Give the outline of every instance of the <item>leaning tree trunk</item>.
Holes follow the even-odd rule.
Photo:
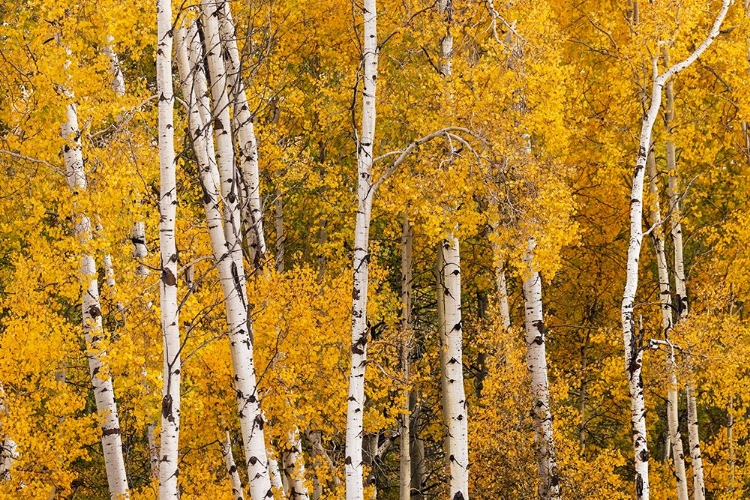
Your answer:
[[[407,211],[403,215],[401,265],[402,330],[401,361],[404,383],[408,386],[404,392],[404,413],[401,418],[400,439],[400,465],[399,488],[399,500],[411,500],[411,472],[412,468],[410,448],[411,444],[410,432],[411,424],[410,387],[410,358],[412,337],[411,332],[412,290],[412,262],[413,230],[409,222]]]
[[[662,222],[659,199],[656,167],[653,152],[650,152],[647,161],[648,174],[650,178],[650,191],[652,198],[652,221],[654,228],[651,234],[656,256],[659,284],[659,297],[662,320],[662,333],[667,341],[673,326],[669,275],[667,264],[664,240],[662,236],[661,226]],[[679,431],[679,420],[678,415],[679,395],[676,364],[673,349],[670,348],[666,359],[669,382],[667,405],[668,438],[672,452],[678,500],[688,500],[687,482],[682,441]]]
[[[711,44],[718,34],[731,0],[723,0],[721,9],[713,24],[708,36],[686,59],[672,66],[662,74],[658,74],[658,59],[653,60],[653,77],[651,101],[648,111],[643,117],[636,165],[633,173],[630,203],[630,236],[627,257],[626,280],[621,309],[625,367],[631,402],[631,421],[634,451],[636,500],[648,500],[650,493],[648,474],[648,453],[644,395],[642,375],[642,357],[641,340],[635,330],[634,310],[638,285],[639,259],[643,236],[643,193],[645,169],[654,124],[661,106],[663,87],[673,76],[691,65]]]
[[[256,268],[261,265],[267,251],[263,227],[260,192],[260,181],[258,165],[258,150],[253,121],[246,95],[241,73],[241,61],[229,2],[220,0],[216,7],[220,20],[221,40],[225,48],[224,55],[227,73],[227,92],[232,100],[233,112],[232,128],[239,145],[240,157],[239,169],[242,177],[243,222],[249,236],[249,260]]]
[[[122,449],[120,426],[111,377],[107,366],[103,359],[106,353],[100,346],[104,336],[96,264],[93,256],[84,251],[86,242],[90,239],[92,229],[90,219],[84,214],[78,214],[75,226],[75,232],[81,244],[82,252],[80,274],[84,288],[82,300],[83,330],[87,348],[87,356],[97,410],[101,423],[103,453],[110,495],[113,499],[129,498],[129,493]],[[67,181],[74,199],[87,188],[87,184],[82,154],[76,107],[72,101],[73,95],[66,91],[67,96],[71,101],[66,108],[67,120],[62,126],[62,136],[67,142],[63,151]]]
[[[367,311],[369,256],[369,234],[373,194],[372,165],[376,118],[376,83],[378,68],[377,13],[375,0],[364,0],[363,9],[364,34],[362,62],[364,75],[363,82],[362,120],[361,131],[357,147],[358,171],[358,203],[355,226],[353,266],[352,320],[351,341],[351,366],[347,404],[346,448],[345,465],[346,500],[363,500],[364,495],[363,480],[363,421],[365,397],[365,371],[367,359]]]
[[[468,473],[469,467],[467,405],[465,394],[463,371],[461,293],[461,278],[459,244],[455,237],[451,236],[441,242],[439,249],[440,255],[439,274],[443,316],[440,326],[444,343],[442,347],[443,352],[441,357],[443,388],[447,395],[444,401],[448,406],[443,411],[449,444],[448,449],[448,464],[450,473],[449,498],[453,500],[468,500]]]
[[[177,254],[175,236],[175,223],[177,202],[176,171],[173,116],[174,96],[172,72],[172,52],[173,40],[171,0],[157,0],[157,91],[159,95],[158,108],[158,135],[160,174],[160,196],[159,205],[160,221],[159,232],[161,267],[160,287],[161,321],[163,341],[163,379],[159,469],[160,499],[179,499],[178,478],[178,449],[180,421],[180,390],[181,374],[179,320],[179,312],[177,292]]]
[[[238,263],[232,256],[233,245],[228,242],[226,234],[237,235],[233,230],[224,231],[224,215],[219,208],[220,190],[211,134],[212,124],[225,126],[221,116],[214,117],[213,122],[205,120],[206,103],[202,101],[208,93],[206,77],[202,63],[204,59],[196,30],[193,25],[188,33],[186,43],[178,44],[178,58],[183,94],[188,102],[189,114],[189,129],[198,165],[198,170],[203,190],[203,199],[213,254],[218,272],[224,297],[234,373],[234,380],[252,500],[262,500],[273,495],[268,469],[268,461],[263,432],[264,421],[260,409],[253,355],[252,324],[248,315],[243,264],[241,258]],[[207,37],[207,44],[218,42],[216,19],[209,11],[207,31],[212,35]],[[188,57],[186,44],[191,49]],[[234,213],[231,221],[238,220]],[[217,45],[207,45],[216,49]]]
[[[527,365],[531,379],[532,413],[534,422],[538,473],[540,481],[539,495],[542,500],[555,500],[562,499],[557,468],[550,402],[546,355],[546,333],[544,325],[542,295],[542,280],[539,272],[533,270],[533,255],[536,244],[533,238],[529,238],[527,251],[524,260],[529,268],[524,272],[529,273],[523,284],[523,290],[525,305],[525,338],[527,346]]]

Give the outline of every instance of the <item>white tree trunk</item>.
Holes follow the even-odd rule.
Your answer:
[[[305,483],[305,466],[302,457],[302,447],[298,429],[295,427],[288,435],[289,447],[284,454],[284,468],[286,476],[289,478],[289,486],[288,497],[292,500],[305,500],[309,499],[308,489]]]
[[[180,70],[183,92],[189,106],[189,127],[204,195],[203,200],[212,248],[224,296],[232,359],[236,394],[252,500],[261,500],[273,496],[263,431],[264,421],[260,409],[254,365],[252,323],[248,315],[243,262],[232,259],[233,246],[227,240],[226,234],[237,235],[234,231],[225,231],[223,225],[224,217],[219,208],[219,193],[211,132],[211,121],[205,121],[200,96],[207,94],[205,75],[199,62],[203,60],[195,28],[188,32],[188,43],[192,51],[189,57],[186,48],[178,47],[178,66]],[[213,34],[206,40],[216,40],[215,30],[208,26],[207,31]],[[208,14],[207,20],[215,28],[216,18]],[[230,215],[230,221],[238,221],[235,202],[235,213]],[[195,63],[191,67],[189,60]]]
[[[2,421],[0,418],[0,482],[5,481],[9,481],[12,479],[11,474],[13,463],[18,457],[17,446],[14,440],[3,432],[2,425]],[[0,417],[8,417],[8,409],[5,403],[5,397],[4,388],[0,382]]]
[[[103,336],[102,320],[96,264],[92,255],[83,254],[81,258],[80,274],[85,291],[82,298],[83,330],[87,346],[87,356],[97,409],[101,421],[103,454],[111,498],[129,498],[129,493],[123,455],[118,413],[115,401],[111,377],[107,366],[103,361],[105,353],[100,346]],[[74,198],[87,187],[75,104],[72,102],[67,105],[67,120],[62,126],[62,137],[67,141],[63,153],[66,169],[66,177]],[[85,214],[79,214],[75,227],[76,234],[83,245],[90,237],[92,229],[90,221]],[[72,93],[67,96],[72,100]]]
[[[418,431],[417,391],[411,391],[409,405],[412,417],[411,422],[412,426],[410,434],[413,436],[410,453],[411,459],[411,489],[413,500],[424,500],[423,488],[425,487],[427,474],[426,469],[424,445],[424,441],[418,437]]]
[[[692,383],[688,383],[686,390],[687,394],[688,416],[688,422],[689,442],[693,471],[694,500],[705,500],[705,481],[703,473],[702,460],[700,447],[697,405],[695,390]]]
[[[177,288],[177,255],[175,235],[175,225],[177,198],[173,116],[174,98],[172,71],[172,55],[173,41],[171,0],[158,0],[157,5],[158,32],[157,37],[157,91],[159,95],[158,108],[158,137],[160,170],[159,233],[161,268],[160,287],[161,323],[163,342],[163,378],[159,468],[160,500],[179,499],[178,480],[178,450],[180,422],[180,391],[181,373],[179,319]]]
[[[652,130],[661,105],[663,87],[674,75],[688,67],[706,50],[717,36],[730,4],[730,0],[723,0],[721,9],[707,38],[684,60],[672,66],[662,74],[658,74],[658,60],[653,60],[653,78],[650,108],[643,118],[636,164],[633,174],[630,207],[630,237],[627,258],[627,275],[621,309],[626,373],[628,381],[631,401],[631,419],[635,464],[635,483],[637,500],[648,500],[650,492],[648,474],[648,454],[642,370],[642,359],[641,340],[635,330],[634,308],[638,284],[639,258],[643,235],[642,225],[644,176],[647,158],[651,143]]]
[[[647,167],[650,180],[650,191],[652,199],[652,222],[655,228],[651,233],[656,255],[659,284],[659,297],[662,320],[662,333],[665,339],[669,339],[669,335],[673,327],[672,310],[669,275],[664,240],[662,236],[662,220],[660,208],[656,167],[653,152],[649,152],[647,163]],[[674,354],[670,348],[666,361],[666,367],[669,378],[667,405],[668,437],[672,453],[678,500],[688,500],[688,493],[682,441],[679,431],[678,404],[679,400],[679,393],[676,367]]]
[[[525,339],[527,347],[527,365],[531,380],[532,412],[535,430],[536,451],[539,479],[540,477],[539,495],[542,500],[556,500],[562,498],[560,488],[554,441],[547,370],[546,351],[546,333],[543,316],[542,281],[540,272],[533,270],[533,255],[536,244],[534,238],[529,238],[527,251],[524,260],[528,267],[525,272],[530,273],[523,283],[523,290],[525,305]]]
[[[363,8],[364,36],[362,62],[364,75],[363,82],[362,123],[357,152],[358,166],[358,204],[355,227],[353,266],[353,296],[351,342],[351,367],[347,405],[346,449],[345,465],[346,500],[364,500],[363,479],[363,456],[362,449],[365,394],[364,388],[367,353],[367,310],[369,255],[369,234],[373,191],[372,167],[376,117],[376,82],[378,70],[377,13],[375,0],[364,0]]]
[[[105,46],[103,51],[105,55],[110,58],[110,68],[113,78],[111,84],[113,89],[117,95],[122,96],[125,94],[125,85],[124,76],[120,66],[119,59],[112,47],[114,43],[114,38],[111,36],[107,36],[107,45]]]
[[[442,242],[439,249],[441,265],[439,270],[443,314],[440,326],[444,339],[442,360],[442,371],[443,387],[448,397],[444,400],[447,404],[443,411],[448,434],[448,464],[450,473],[449,498],[453,500],[468,500],[468,476],[469,464],[467,406],[464,387],[462,342],[463,338],[461,304],[461,279],[459,243],[455,237],[450,236]]]
[[[412,294],[412,261],[413,231],[408,219],[408,215],[405,210],[403,215],[401,263],[402,330],[401,361],[404,383],[408,385],[404,395],[404,413],[401,418],[400,439],[400,465],[399,488],[399,500],[411,500],[411,459],[410,448],[411,444],[410,431],[411,426],[410,401],[410,358],[412,338],[411,326]]]
[[[229,431],[227,431],[225,440],[221,446],[221,450],[227,469],[228,474],[232,488],[233,500],[244,500],[244,494],[240,476],[233,456],[231,439]]]
[[[220,19],[220,26],[222,43],[226,49],[225,54],[227,77],[227,90],[233,105],[233,118],[232,127],[239,145],[240,155],[239,169],[241,173],[243,190],[242,194],[244,227],[248,230],[249,242],[250,262],[259,267],[267,251],[263,228],[258,161],[258,150],[253,121],[246,95],[241,73],[241,61],[229,2],[219,0],[217,7]]]
[[[136,274],[142,276],[147,276],[149,272],[148,268],[143,263],[148,254],[147,250],[146,241],[145,222],[136,222],[133,227],[131,235],[131,241],[133,244],[134,249],[133,254],[134,258],[138,261],[138,265],[136,269]]]
[[[287,489],[282,478],[282,475],[279,467],[278,462],[273,456],[269,454],[269,470],[270,478],[272,486],[275,490],[281,494],[282,498],[286,498],[286,491]]]
[[[675,146],[673,140],[669,139],[666,141],[667,153],[667,163],[669,175],[668,182],[668,192],[671,207],[671,236],[674,248],[675,307],[678,322],[688,317],[689,307],[686,289],[686,279],[684,265],[680,199],[677,186],[676,161]],[[692,464],[694,491],[694,500],[701,500],[705,499],[705,483],[701,456],[697,415],[697,402],[695,398],[695,389],[692,381],[689,377],[686,389],[687,395],[688,409],[689,443]],[[671,134],[671,124],[674,114],[674,94],[671,81],[666,84],[667,109],[665,122],[669,133]],[[690,411],[691,407],[695,413],[691,416]]]
[[[159,478],[159,445],[156,440],[155,432],[156,426],[153,422],[152,423],[147,424],[147,435],[149,455],[151,476],[155,478]]]

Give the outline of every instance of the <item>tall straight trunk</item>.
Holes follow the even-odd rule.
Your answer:
[[[114,396],[112,381],[107,365],[103,360],[106,354],[100,345],[104,336],[96,264],[93,255],[83,253],[81,257],[80,275],[84,289],[82,300],[83,331],[87,347],[87,356],[97,410],[101,423],[103,453],[109,489],[111,498],[129,498],[129,492],[123,454],[118,412]],[[71,93],[66,96],[71,100],[66,109],[66,121],[62,126],[62,136],[67,142],[63,151],[67,181],[74,199],[87,188],[87,184],[82,154],[76,107]],[[90,219],[84,214],[78,214],[75,226],[75,232],[81,244],[82,248],[91,236],[92,229]]]
[[[523,290],[525,305],[525,339],[527,346],[527,365],[531,379],[532,412],[535,430],[536,454],[540,482],[539,495],[542,500],[556,500],[562,498],[558,476],[553,431],[547,370],[546,351],[546,334],[543,317],[542,282],[540,272],[533,270],[533,256],[536,243],[533,238],[529,238],[527,251],[524,260],[528,267],[528,276],[523,283]]]
[[[686,289],[686,280],[683,251],[683,243],[681,219],[680,196],[678,192],[678,182],[676,170],[676,157],[675,146],[672,140],[672,123],[674,119],[674,94],[672,82],[668,82],[665,89],[667,104],[665,123],[669,137],[666,142],[667,153],[668,179],[668,194],[670,199],[671,213],[671,234],[674,250],[675,309],[678,322],[688,317],[689,307]],[[695,387],[692,379],[689,375],[686,387],[688,410],[688,434],[693,476],[694,500],[705,500],[705,485],[700,446],[697,415],[697,402],[695,398]],[[692,407],[695,413],[689,412]],[[665,59],[667,54],[665,49]]]
[[[633,173],[630,203],[630,236],[627,254],[627,264],[626,279],[621,309],[625,367],[631,402],[631,421],[634,451],[636,500],[646,500],[651,496],[648,475],[648,453],[644,395],[642,375],[642,357],[641,340],[635,330],[634,309],[638,285],[639,259],[643,236],[643,198],[644,176],[648,153],[650,149],[652,132],[661,105],[663,87],[673,76],[691,65],[711,44],[718,35],[731,0],[722,0],[722,8],[717,16],[707,37],[686,59],[670,67],[664,73],[658,74],[658,59],[653,59],[653,76],[651,102],[648,111],[643,117],[635,169]]]
[[[376,82],[378,70],[377,17],[376,0],[363,0],[363,20],[364,26],[362,64],[363,69],[362,116],[361,132],[357,146],[358,174],[358,203],[355,226],[353,272],[351,349],[351,366],[347,404],[346,448],[345,461],[346,500],[363,500],[363,456],[362,449],[365,394],[365,371],[367,359],[367,340],[368,331],[367,310],[369,262],[369,235],[373,194],[372,166],[376,119]]]
[[[305,483],[305,466],[301,456],[302,454],[302,445],[298,430],[295,425],[293,430],[288,433],[288,438],[289,446],[284,454],[284,468],[285,474],[289,479],[289,486],[288,497],[292,500],[305,500],[309,499],[308,489]]]
[[[243,263],[234,259],[232,254],[234,246],[227,240],[227,234],[236,235],[234,231],[224,231],[224,215],[219,207],[220,189],[217,180],[217,168],[211,136],[212,121],[205,121],[205,104],[200,103],[208,91],[202,63],[203,59],[196,29],[192,26],[187,35],[187,43],[178,44],[178,60],[183,92],[189,107],[189,128],[198,165],[198,170],[203,190],[203,200],[212,249],[224,296],[234,375],[234,382],[252,500],[262,500],[273,495],[268,469],[268,460],[263,431],[264,420],[261,413],[254,365],[252,323],[248,315]],[[216,41],[216,20],[209,11],[207,32],[212,34],[206,41]],[[219,117],[215,117],[212,124],[222,123]],[[191,49],[188,57],[186,44]],[[236,220],[233,213],[230,222]],[[222,184],[228,179],[222,178]]]
[[[221,444],[221,452],[224,459],[232,490],[232,498],[235,500],[244,500],[244,494],[241,479],[233,455],[231,437],[229,431],[226,431],[226,435],[225,439]]]
[[[248,230],[250,261],[254,266],[259,267],[267,251],[263,228],[257,141],[255,134],[253,120],[247,99],[241,72],[242,68],[229,1],[219,0],[215,5],[220,19],[221,41],[225,48],[224,57],[226,64],[227,91],[232,102],[233,115],[232,128],[239,146],[240,156],[239,168],[242,178],[242,193],[244,227]]]
[[[133,244],[134,249],[133,254],[134,258],[138,261],[138,265],[136,269],[136,274],[142,276],[147,276],[149,273],[149,269],[143,264],[143,260],[147,257],[148,253],[146,243],[145,222],[139,222],[134,223],[131,235],[131,241]]]
[[[734,418],[733,413],[734,409],[733,400],[731,398],[728,407],[727,438],[728,444],[728,461],[730,477],[729,492],[735,492],[735,461],[734,438],[734,432],[733,428],[734,424]]]
[[[175,235],[175,223],[177,202],[176,169],[173,120],[174,94],[172,72],[172,56],[173,40],[171,0],[157,0],[157,55],[156,59],[157,91],[159,95],[158,108],[158,137],[160,170],[159,233],[161,268],[160,287],[161,321],[163,344],[163,378],[159,468],[160,500],[179,499],[178,478],[178,452],[179,448],[181,361],[180,356],[179,310],[177,292],[177,255]]]
[[[668,340],[673,326],[671,292],[665,245],[661,230],[662,220],[660,208],[656,166],[653,152],[649,152],[647,163],[648,174],[650,179],[650,191],[652,199],[652,222],[655,227],[651,234],[656,256],[659,284],[659,297],[662,321],[661,325],[664,338]],[[668,438],[671,448],[674,467],[674,473],[677,485],[677,500],[688,500],[688,492],[682,440],[680,435],[678,413],[679,395],[676,364],[673,349],[669,350],[666,361],[666,367],[669,378],[667,405]]]
[[[110,59],[110,70],[112,74],[112,80],[111,84],[112,88],[117,95],[122,96],[125,94],[125,85],[124,76],[120,64],[119,59],[113,48],[114,40],[113,36],[107,36],[106,44],[103,50],[104,55]]]
[[[410,380],[411,326],[412,296],[412,264],[413,230],[409,222],[407,211],[403,213],[401,261],[401,276],[402,322],[401,362],[404,381],[408,388],[404,391],[405,402],[404,413],[401,418],[400,441],[400,466],[399,489],[399,500],[411,500],[411,471],[412,470],[410,448],[411,443],[410,432],[411,408],[410,403],[411,399],[409,386]]]
[[[448,462],[450,473],[449,498],[453,500],[468,500],[468,474],[469,466],[467,404],[465,394],[463,371],[463,357],[462,344],[463,338],[461,304],[461,276],[459,242],[455,237],[450,236],[441,243],[439,250],[442,264],[439,269],[440,285],[443,289],[442,300],[443,318],[440,326],[444,334],[443,357],[441,355],[443,387],[448,396],[446,400],[448,407],[444,409],[444,417],[448,433],[449,447]]]

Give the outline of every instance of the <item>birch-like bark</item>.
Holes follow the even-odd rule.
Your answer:
[[[82,300],[83,331],[87,347],[87,356],[94,394],[102,432],[102,447],[110,495],[114,499],[130,498],[123,455],[118,413],[110,374],[107,366],[103,359],[106,354],[101,347],[103,336],[102,319],[97,272],[94,257],[83,250],[92,232],[91,222],[85,214],[79,214],[74,229],[83,249],[81,260],[80,274],[85,291]],[[66,141],[63,152],[67,181],[74,198],[81,192],[86,190],[87,184],[84,168],[76,107],[71,101],[66,108],[66,121],[62,126],[62,136]],[[73,96],[68,92],[67,97],[72,100]]]
[[[663,87],[673,76],[691,65],[710,45],[718,35],[721,25],[729,7],[730,0],[723,0],[721,9],[707,38],[684,60],[672,66],[662,74],[658,73],[658,59],[653,60],[653,78],[650,107],[643,118],[636,164],[633,174],[630,207],[630,237],[627,255],[627,272],[621,310],[621,315],[623,334],[625,367],[631,402],[631,419],[635,467],[635,491],[637,500],[647,500],[650,495],[648,472],[648,453],[644,395],[642,375],[642,357],[641,340],[635,330],[634,309],[638,284],[639,258],[643,236],[643,193],[645,169],[654,124],[661,106]]]
[[[311,447],[311,455],[315,458],[319,457],[323,459],[332,477],[334,488],[338,488],[342,482],[336,474],[336,468],[332,460],[322,444],[321,431],[308,431],[306,434]],[[322,485],[319,485],[319,492],[317,487],[316,492],[313,498],[322,498]]]
[[[269,454],[269,473],[271,482],[273,489],[280,493],[283,498],[287,497],[286,496],[287,487],[284,483],[281,472],[279,467],[278,462],[273,456]]]
[[[665,115],[665,123],[669,135],[666,144],[667,151],[668,181],[668,195],[670,200],[671,214],[671,234],[674,250],[675,309],[677,316],[677,321],[687,318],[689,307],[686,286],[681,219],[680,198],[677,186],[678,182],[676,170],[676,156],[674,143],[671,139],[671,127],[674,116],[674,93],[671,81],[666,84],[666,92],[667,107]],[[686,387],[688,410],[689,443],[693,476],[694,500],[705,500],[705,485],[700,446],[697,415],[697,402],[695,398],[695,388],[692,380],[689,376]],[[691,425],[690,407],[696,411]],[[665,60],[668,55],[665,49]]]
[[[689,443],[691,455],[693,472],[694,500],[705,500],[705,481],[703,473],[702,458],[700,450],[699,429],[697,409],[697,403],[693,385],[689,383],[686,388],[688,412],[688,421]]]
[[[288,435],[289,448],[284,452],[284,468],[286,476],[289,478],[289,484],[288,497],[292,500],[309,500],[308,488],[305,484],[305,466],[301,456],[302,454],[302,447],[298,429],[295,427]]]
[[[439,250],[442,264],[439,269],[440,285],[443,289],[442,296],[443,319],[440,326],[444,334],[443,356],[441,356],[443,386],[448,395],[446,399],[448,406],[443,411],[448,433],[448,464],[450,473],[449,498],[453,500],[468,500],[468,476],[469,464],[467,406],[464,387],[462,342],[463,338],[461,304],[461,274],[458,239],[450,236],[441,243]]]
[[[133,254],[138,263],[136,270],[136,274],[140,276],[146,276],[149,274],[149,270],[143,263],[148,254],[147,250],[146,241],[145,222],[136,222],[133,227],[131,235],[131,241],[133,244],[134,249]]]
[[[524,260],[528,268],[525,272],[530,273],[523,283],[523,290],[525,306],[525,339],[527,346],[527,365],[531,380],[532,412],[535,430],[536,454],[540,482],[539,495],[542,500],[557,500],[562,499],[557,468],[555,446],[554,442],[546,357],[546,333],[543,316],[542,281],[540,272],[533,270],[533,256],[536,243],[533,238],[529,238],[527,251]]]
[[[226,436],[224,441],[221,445],[221,452],[225,462],[232,489],[232,496],[234,500],[244,500],[244,495],[240,476],[233,456],[231,439],[229,431],[226,431]]]
[[[251,115],[241,74],[241,61],[229,1],[218,0],[216,8],[220,19],[221,40],[225,49],[224,55],[227,73],[227,89],[233,105],[233,116],[232,127],[239,146],[240,156],[239,170],[242,176],[243,221],[249,237],[249,258],[256,268],[260,266],[267,251],[263,228],[257,142],[254,130],[253,116]]]
[[[411,442],[410,435],[411,421],[410,391],[410,364],[411,342],[412,280],[412,262],[413,230],[409,222],[407,211],[403,213],[401,261],[401,276],[402,328],[401,361],[404,383],[408,386],[404,392],[405,402],[404,413],[401,418],[400,441],[400,466],[399,489],[399,500],[411,500],[411,459],[410,448]]]
[[[205,105],[203,98],[208,92],[204,70],[202,66],[203,56],[194,25],[187,35],[190,52],[189,57],[184,43],[178,46],[178,62],[183,92],[189,107],[189,128],[198,165],[198,170],[203,190],[203,200],[212,248],[224,296],[234,375],[234,380],[244,448],[247,463],[250,491],[253,500],[262,500],[273,495],[268,469],[268,460],[263,431],[264,420],[260,410],[253,353],[252,321],[248,316],[243,263],[240,256],[239,263],[233,259],[232,254],[234,246],[228,242],[224,228],[224,217],[219,207],[220,189],[217,180],[217,170],[213,144],[211,140],[212,125],[218,121],[205,121]],[[213,34],[206,39],[216,41],[216,18],[211,15],[209,9],[207,32]]]
[[[376,82],[378,70],[377,17],[376,0],[364,0],[363,9],[364,36],[362,62],[363,71],[362,116],[361,133],[357,146],[358,174],[358,204],[355,227],[353,266],[352,320],[351,341],[351,367],[347,405],[346,450],[345,462],[346,500],[364,500],[363,477],[363,456],[362,449],[365,394],[364,386],[367,355],[367,337],[368,333],[367,310],[369,259],[369,234],[373,193],[372,165],[376,118]]]
[[[161,268],[160,287],[161,321],[163,344],[163,376],[159,468],[160,500],[179,499],[178,478],[178,461],[180,418],[180,393],[181,373],[179,319],[177,288],[177,255],[175,235],[175,223],[177,203],[176,170],[173,117],[174,111],[174,94],[172,72],[172,56],[173,40],[171,0],[157,0],[157,48],[156,61],[157,91],[159,95],[158,108],[158,137],[160,170],[159,233]]]
[[[656,256],[659,285],[659,297],[662,321],[661,325],[664,338],[668,340],[673,326],[671,292],[665,245],[661,230],[662,220],[660,208],[656,166],[653,152],[649,152],[647,160],[647,167],[650,180],[650,191],[652,199],[652,222],[654,229],[651,234]],[[682,441],[679,431],[678,407],[679,397],[676,367],[673,349],[669,351],[666,361],[666,367],[669,378],[667,405],[668,438],[672,453],[678,500],[688,500],[688,495],[686,474]]]

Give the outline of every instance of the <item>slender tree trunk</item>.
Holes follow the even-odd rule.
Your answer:
[[[281,191],[278,187],[275,192],[276,199],[275,202],[275,223],[276,235],[275,248],[276,252],[275,261],[277,272],[282,273],[285,268],[285,241],[286,237],[284,231],[283,204],[283,200]]]
[[[232,488],[233,500],[244,500],[244,494],[240,476],[233,456],[231,439],[229,431],[227,431],[225,440],[221,445],[221,450],[227,469],[228,474]]]
[[[714,22],[707,38],[684,60],[672,66],[662,74],[658,73],[658,59],[653,60],[653,78],[650,107],[643,118],[636,164],[633,174],[630,204],[630,237],[627,255],[627,274],[621,309],[626,374],[628,381],[631,403],[631,419],[635,464],[635,487],[637,500],[648,500],[650,493],[648,474],[648,454],[644,396],[642,373],[642,357],[641,340],[635,331],[634,310],[638,283],[639,259],[643,236],[642,222],[644,177],[647,158],[651,143],[652,130],[661,105],[663,87],[673,76],[691,65],[711,44],[718,34],[731,0],[723,0],[721,9]]]
[[[533,238],[529,238],[527,252],[524,260],[528,266],[526,272],[531,274],[524,280],[523,287],[525,306],[525,338],[527,346],[527,364],[531,379],[532,411],[535,429],[536,452],[540,482],[539,495],[542,500],[556,500],[562,498],[561,494],[557,469],[549,391],[546,356],[546,334],[543,316],[542,289],[542,281],[540,273],[533,270],[533,255],[536,244]]]
[[[138,261],[138,265],[136,269],[136,274],[142,276],[146,276],[149,274],[149,270],[143,263],[148,254],[146,243],[145,222],[135,222],[131,235],[131,240],[134,247],[133,257]]]
[[[113,89],[117,95],[122,96],[125,94],[125,85],[124,76],[120,66],[119,58],[112,47],[114,43],[114,38],[111,36],[107,36],[107,43],[103,51],[105,56],[110,57],[110,69],[112,73],[112,80],[111,84]]]
[[[664,240],[662,236],[662,220],[660,208],[656,167],[653,152],[649,152],[647,163],[648,173],[650,180],[650,191],[652,199],[652,221],[654,228],[651,234],[656,256],[659,284],[659,297],[662,321],[662,334],[667,341],[673,326],[670,284]],[[669,441],[672,452],[674,471],[677,487],[677,500],[688,500],[687,482],[682,441],[679,431],[679,420],[678,416],[679,394],[676,365],[673,350],[671,348],[666,360],[666,367],[669,378],[669,383],[667,403],[667,416]]]
[[[258,150],[253,121],[241,75],[241,62],[229,1],[219,0],[216,7],[220,20],[221,39],[225,48],[224,57],[226,64],[227,89],[233,105],[233,116],[232,127],[239,146],[240,156],[239,169],[241,173],[243,190],[242,194],[244,227],[248,229],[250,261],[256,268],[260,266],[267,251],[263,228],[258,161]]]
[[[411,471],[412,470],[410,448],[411,442],[410,435],[411,421],[410,391],[410,359],[411,347],[412,273],[412,260],[413,232],[406,210],[403,215],[402,237],[401,266],[402,330],[401,361],[404,382],[407,386],[405,393],[405,411],[401,418],[400,441],[400,467],[399,490],[399,500],[411,500]]]
[[[253,354],[252,322],[248,316],[243,262],[234,259],[232,254],[236,245],[227,241],[227,235],[236,236],[236,230],[225,231],[223,225],[225,219],[219,208],[219,192],[211,133],[211,121],[205,121],[205,105],[199,97],[207,94],[205,74],[201,64],[203,59],[195,28],[188,32],[191,68],[186,49],[177,50],[183,93],[189,103],[189,127],[203,191],[203,200],[212,248],[224,296],[234,375],[235,387],[252,500],[262,500],[273,495],[268,469],[268,460],[263,431],[264,420],[260,410]],[[216,42],[216,19],[209,11],[207,17],[208,44]],[[236,229],[240,228],[236,214],[230,214],[230,222],[237,221]],[[213,124],[222,123],[220,118],[214,118]],[[226,178],[221,178],[222,183],[229,185]],[[231,187],[224,197],[225,202]]]
[[[410,457],[411,455],[411,491],[413,500],[424,500],[424,496],[423,491],[426,484],[426,467],[425,460],[424,441],[418,437],[419,412],[417,410],[418,391],[412,391],[409,396],[409,409],[412,416],[410,433],[413,438],[411,444]]]
[[[157,90],[159,94],[158,111],[158,123],[160,171],[160,199],[159,206],[160,220],[159,233],[161,266],[160,294],[164,373],[163,378],[159,470],[160,496],[162,500],[179,498],[178,479],[178,453],[179,447],[181,366],[180,353],[179,312],[177,292],[177,255],[175,235],[175,223],[177,202],[173,115],[174,97],[172,70],[172,52],[173,40],[171,0],[158,0],[157,7],[158,33],[157,58]]]
[[[364,75],[363,82],[362,123],[357,152],[358,166],[358,204],[355,227],[353,266],[353,291],[351,345],[351,367],[347,405],[346,450],[345,464],[346,500],[363,500],[363,457],[362,448],[365,393],[364,389],[368,334],[367,313],[369,257],[369,236],[373,191],[372,168],[376,118],[376,82],[378,70],[377,13],[375,0],[364,0],[363,8],[364,36],[362,61]]]
[[[689,443],[691,455],[693,471],[694,500],[705,500],[705,481],[703,473],[702,460],[700,447],[697,405],[693,384],[689,383],[686,389],[687,394],[688,416],[688,421]]]
[[[331,475],[334,488],[338,488],[341,484],[341,481],[336,474],[336,468],[332,460],[325,449],[322,444],[322,440],[320,431],[308,431],[306,434],[311,446],[311,453],[314,459],[319,457],[323,459]],[[319,483],[314,494],[314,498],[322,498],[322,487]]]
[[[309,499],[308,489],[305,484],[305,466],[302,457],[302,445],[298,430],[295,425],[293,430],[288,433],[289,448],[284,452],[284,466],[285,474],[289,479],[289,490],[288,495],[291,500],[305,500]]]
[[[440,277],[440,286],[443,290],[442,297],[444,316],[440,326],[444,333],[442,377],[444,390],[448,393],[447,406],[444,410],[444,417],[448,432],[448,458],[450,474],[449,497],[453,500],[468,500],[468,473],[469,467],[467,405],[465,394],[463,373],[461,291],[461,276],[458,240],[453,235],[442,241],[439,251],[441,256]]]
[[[734,439],[733,431],[734,421],[733,413],[734,409],[733,400],[731,398],[728,408],[727,436],[728,444],[728,457],[730,476],[729,492],[735,492],[735,462]]]
[[[159,478],[159,445],[156,439],[155,433],[156,427],[156,423],[149,423],[147,426],[147,435],[149,455],[151,476],[155,478]]]
[[[87,348],[87,356],[97,409],[101,422],[103,454],[111,499],[123,499],[129,496],[118,415],[111,378],[108,367],[103,360],[105,353],[100,346],[104,336],[96,265],[93,255],[84,253],[81,258],[80,274],[85,291],[82,298],[83,330]],[[66,177],[74,199],[87,188],[82,154],[76,107],[71,101],[67,107],[67,120],[62,126],[62,137],[67,141],[63,153],[66,169]],[[75,228],[75,232],[82,246],[90,239],[92,229],[90,219],[84,214],[78,214]],[[72,100],[72,94],[68,93],[67,97]]]
[[[3,432],[2,426],[2,422],[0,419],[0,482],[5,481],[9,481],[12,479],[11,474],[13,463],[18,457],[17,446],[14,440]],[[7,417],[8,413],[8,409],[5,403],[5,393],[1,382],[0,384],[0,417]]]
[[[279,467],[278,462],[273,456],[269,455],[269,472],[272,486],[274,490],[279,493],[282,498],[286,497],[287,488],[282,477],[282,474]]]

